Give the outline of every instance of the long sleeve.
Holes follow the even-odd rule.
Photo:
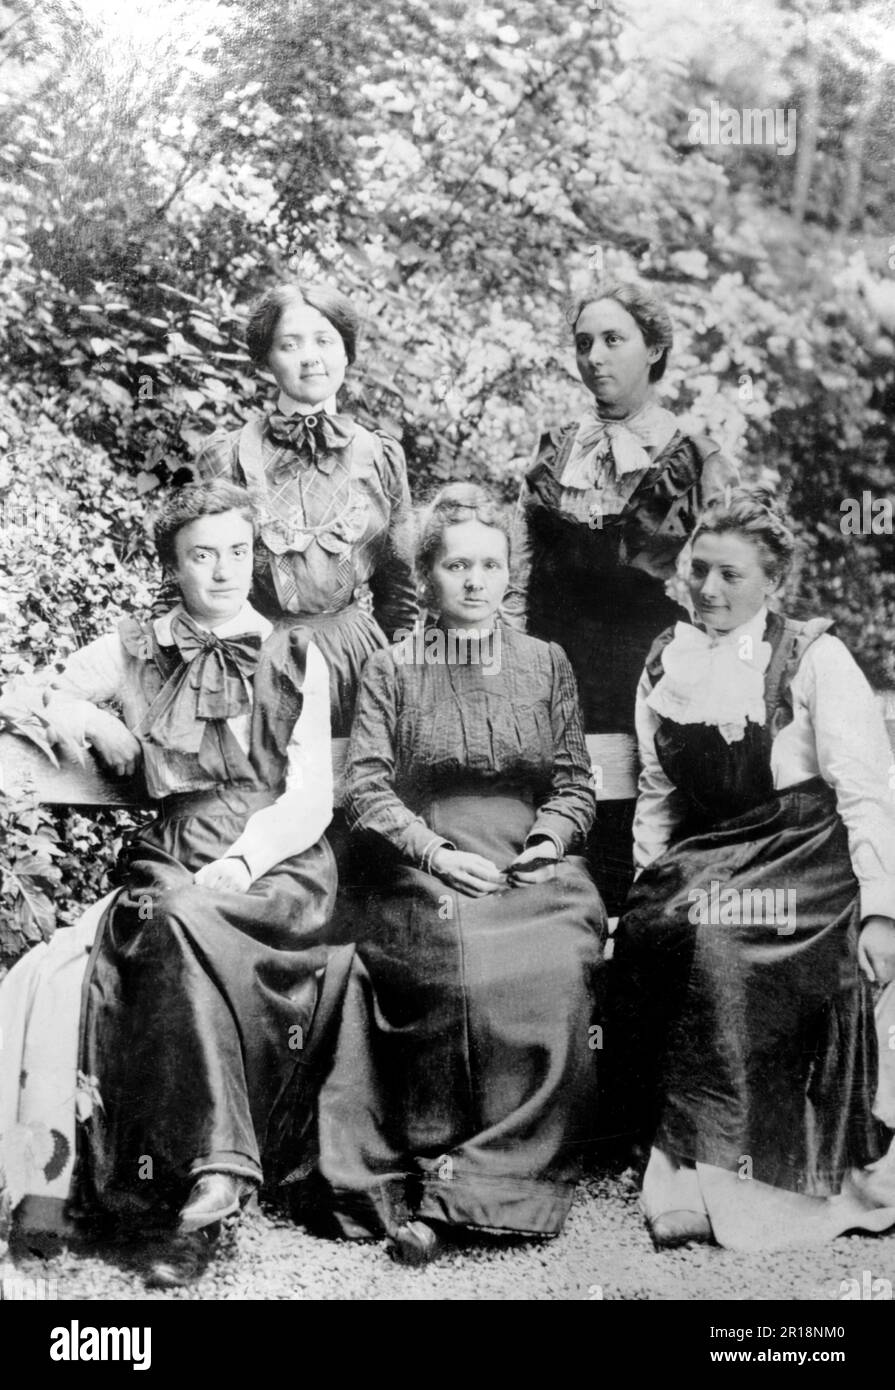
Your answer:
[[[449,843],[434,834],[421,818],[410,810],[395,793],[395,740],[398,711],[398,676],[392,651],[382,651],[373,654],[365,666],[356,706],[347,760],[345,810],[351,830],[374,831],[385,838],[407,859],[418,864],[439,845]]]
[[[390,641],[395,640],[395,634],[400,630],[411,631],[419,613],[415,578],[414,555],[414,521],[404,453],[398,442],[386,435],[380,435],[384,454],[383,484],[391,511],[383,552],[369,581],[375,617]]]
[[[288,765],[285,791],[272,805],[254,813],[249,819],[241,835],[223,857],[238,856],[244,859],[254,880],[282,861],[300,853],[316,843],[326,830],[333,813],[333,784],[330,715],[329,675],[325,660],[312,641],[308,646],[301,713],[293,731],[287,751]]]
[[[117,633],[110,633],[90,643],[67,658],[63,664],[49,667],[11,683],[0,701],[0,707],[11,712],[36,713],[49,720],[54,741],[71,743],[81,748],[87,747],[85,730],[89,715],[96,706],[115,700],[121,688],[124,667],[121,643]]]
[[[509,626],[520,632],[527,631],[529,586],[531,581],[532,561],[532,547],[529,530],[527,510],[531,502],[531,492],[527,481],[523,479],[516,505],[512,516],[510,528],[510,579],[501,608],[501,617]]]
[[[595,819],[596,803],[591,780],[591,768],[580,716],[575,679],[568,659],[558,645],[550,644],[553,667],[553,682],[550,711],[554,748],[551,794],[539,808],[527,842],[541,835],[548,835],[564,853],[583,843]]]
[[[794,721],[779,734],[771,752],[775,786],[787,786],[819,772],[836,792],[837,807],[847,830],[852,867],[860,886],[862,918],[877,914],[895,918],[895,789],[890,785],[893,757],[884,722],[872,690],[845,646],[837,639],[825,633],[809,647],[791,684]]]
[[[634,844],[634,861],[637,871],[644,868],[664,853],[684,812],[682,797],[662,769],[655,750],[655,735],[659,725],[659,717],[646,702],[652,686],[645,671],[641,677],[636,694],[635,723],[641,767],[633,828]]]

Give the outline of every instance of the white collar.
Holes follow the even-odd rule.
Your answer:
[[[289,396],[285,392],[280,391],[277,402],[277,408],[284,415],[289,416],[295,414],[309,415],[313,414],[318,415],[322,413],[331,414],[337,414],[336,401],[336,393],[322,402],[312,405],[300,402]]]
[[[596,401],[592,400],[588,410],[581,418],[560,479],[561,485],[566,489],[588,490],[594,486],[599,461],[611,453],[616,479],[651,468],[654,457],[663,451],[677,432],[677,421],[673,414],[649,397],[636,411],[622,419],[605,418],[599,414]]]
[[[743,740],[748,721],[765,725],[764,678],[773,650],[763,636],[767,610],[764,605],[752,618],[727,633],[711,635],[691,624],[676,623],[673,640],[662,651],[663,674],[647,697],[647,705],[658,714],[680,725],[702,724],[716,727],[728,744]]]
[[[198,627],[214,632],[218,636],[224,638],[249,632],[258,632],[264,642],[273,630],[273,624],[246,602],[234,617],[212,628],[206,623],[193,619]],[[178,603],[174,608],[154,620],[153,624],[156,637],[161,646],[173,646],[173,639],[171,633],[171,622],[175,615],[184,610],[182,603]]]

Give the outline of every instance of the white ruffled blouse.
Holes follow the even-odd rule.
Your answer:
[[[862,918],[877,914],[895,918],[895,786],[895,764],[882,714],[873,691],[844,644],[831,634],[823,634],[807,648],[791,685],[793,720],[772,740],[771,771],[775,789],[782,789],[821,775],[836,792],[837,807],[847,831],[853,868],[860,887]],[[644,672],[637,691],[636,724],[641,769],[634,826],[634,860],[640,870],[664,853],[685,811],[682,797],[661,768],[654,745],[661,715],[682,723],[701,723],[717,726],[729,743],[741,738],[748,718],[764,724],[763,676],[771,651],[763,639],[767,610],[763,607],[752,619],[718,640],[694,640],[691,632],[679,640],[682,623],[663,654],[664,675],[653,688]]]

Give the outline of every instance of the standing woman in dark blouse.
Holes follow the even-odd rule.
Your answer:
[[[597,1053],[592,1016],[605,919],[600,898],[577,852],[591,826],[594,802],[572,671],[561,649],[494,624],[508,578],[508,537],[496,509],[480,487],[456,483],[443,491],[424,521],[417,557],[432,619],[425,629],[371,658],[364,671],[349,751],[347,813],[352,828],[367,838],[377,873],[357,915],[363,923],[334,1066],[320,1101],[320,1170],[338,1231],[350,1237],[390,1236],[397,1259],[424,1263],[456,1227],[550,1236],[560,1231],[571,1203],[582,1142],[593,1119]]]
[[[298,622],[314,631],[314,640],[330,666],[334,737],[348,736],[360,670],[369,655],[392,639],[398,629],[412,627],[417,611],[413,573],[410,497],[402,448],[390,435],[369,431],[336,410],[336,397],[355,354],[359,319],[348,298],[329,286],[283,283],[263,294],[252,309],[246,337],[252,362],[271,371],[280,390],[275,408],[235,431],[208,439],[196,459],[196,471],[204,482],[224,477],[249,486],[261,511],[260,564],[252,600],[268,619]]]
[[[637,284],[609,284],[579,301],[571,316],[579,375],[594,399],[580,419],[542,436],[536,460],[523,481],[513,530],[513,574],[503,611],[510,624],[564,647],[578,680],[584,727],[594,764],[602,770],[629,765],[632,779],[637,758],[634,731],[635,692],[646,655],[658,632],[686,615],[665,590],[702,507],[736,479],[736,471],[711,439],[682,434],[672,413],[657,404],[652,387],[664,374],[673,336],[668,312],[651,290]],[[631,842],[634,803],[633,799],[600,801],[591,851],[592,868],[610,913],[618,911],[633,874]]]

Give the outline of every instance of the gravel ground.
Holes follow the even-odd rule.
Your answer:
[[[0,1264],[0,1276],[17,1275],[55,1280],[60,1300],[151,1299],[216,1300],[592,1300],[836,1300],[843,1280],[882,1277],[895,1286],[895,1235],[876,1237],[851,1236],[808,1251],[746,1255],[701,1245],[663,1253],[654,1251],[638,1209],[635,1175],[630,1171],[589,1178],[582,1183],[567,1225],[560,1238],[540,1243],[470,1241],[462,1248],[451,1248],[438,1262],[419,1270],[399,1267],[389,1258],[382,1243],[333,1241],[314,1237],[273,1210],[254,1211],[222,1235],[217,1255],[198,1283],[187,1289],[162,1294],[145,1288],[137,1257],[122,1249],[93,1247],[89,1252],[68,1247],[46,1259],[18,1248]]]

